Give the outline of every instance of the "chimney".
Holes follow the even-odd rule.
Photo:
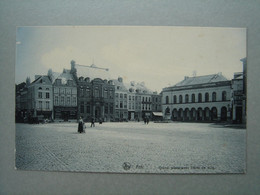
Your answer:
[[[188,76],[185,76],[184,79],[185,80],[189,78]]]

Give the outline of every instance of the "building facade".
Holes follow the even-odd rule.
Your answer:
[[[62,120],[67,121],[71,119],[77,119],[77,114],[78,110],[77,103],[77,85],[72,75],[69,70],[64,69],[62,73],[56,73],[49,70],[48,75],[53,85],[53,104],[54,120]]]
[[[75,61],[71,61],[71,73],[77,84],[77,92],[78,96],[77,100],[78,104],[78,114],[77,118],[82,117],[84,121],[91,121],[93,117],[97,121],[115,121],[115,107],[114,103],[115,99],[115,87],[112,81],[108,79],[110,78],[108,69],[98,67],[93,64],[90,66],[80,65],[75,63]]]
[[[127,120],[132,121],[138,121],[142,120],[146,117],[148,117],[152,120],[152,113],[155,112],[160,112],[161,110],[161,96],[156,93],[155,93],[150,90],[145,86],[144,82],[138,83],[132,81],[129,83],[123,83],[123,82],[122,78],[118,78],[120,79],[114,81],[116,86],[118,85],[117,89],[120,90],[119,93],[123,93],[127,98],[127,110],[124,110],[125,116],[127,111],[128,112],[128,116]],[[119,96],[118,95],[120,101],[120,94]],[[154,102],[153,100],[154,97]]]
[[[115,121],[127,121],[129,120],[128,113],[128,107],[129,107],[128,103],[133,102],[128,100],[128,90],[124,83],[123,84],[123,79],[124,78],[120,77],[117,80],[113,80],[113,84],[115,85]],[[131,96],[132,98],[132,95]]]
[[[85,121],[91,121],[92,118],[95,118],[97,122],[98,121],[100,120],[105,121],[113,121],[114,119],[114,95],[115,91],[114,86],[111,81],[103,80],[98,78],[94,79],[91,82],[88,77],[84,79],[83,77],[80,77],[78,81],[78,108],[79,112],[78,117],[82,117]]]
[[[171,87],[164,88],[162,92],[162,107],[163,115],[164,119],[178,121],[226,121],[231,120],[231,81],[227,80],[221,73],[217,74],[211,75],[192,77],[185,77],[184,80]]]
[[[48,76],[46,75],[36,75],[34,80],[28,87],[27,97],[28,109],[29,115],[35,117],[40,117],[47,119],[53,119],[53,89],[52,84]]]

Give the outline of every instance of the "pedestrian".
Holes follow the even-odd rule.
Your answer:
[[[146,124],[146,117],[144,117],[144,124]]]
[[[84,123],[81,117],[79,118],[78,127],[78,132],[80,133],[84,132]]]
[[[99,124],[102,124],[102,118],[99,118]]]
[[[91,122],[91,127],[95,127],[95,121],[94,117],[92,117]]]

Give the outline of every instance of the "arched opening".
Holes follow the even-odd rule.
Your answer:
[[[215,107],[214,106],[211,110],[211,119],[212,121],[216,121],[217,119],[217,108]]]
[[[227,108],[226,107],[222,107],[221,110],[221,119],[222,121],[226,121],[227,119]]]
[[[184,120],[187,121],[190,119],[190,113],[188,108],[187,107],[184,111]]]
[[[195,94],[192,94],[192,103],[195,103]]]
[[[209,115],[211,115],[210,110],[207,106],[204,110],[204,119],[205,121],[209,121],[211,116]]]
[[[183,109],[181,109],[183,108],[179,109],[178,114],[178,120],[182,121],[183,119]]]
[[[169,104],[169,98],[170,97],[166,96],[166,104]]]
[[[182,99],[182,95],[179,95],[179,103],[182,103],[184,101]]]
[[[216,102],[216,92],[213,92],[212,95],[212,101],[215,102]]]
[[[173,98],[174,100],[174,104],[178,103],[177,102],[177,98],[175,94]]]
[[[196,109],[194,108],[192,108],[190,112],[190,120],[191,120],[195,121],[196,119]]]
[[[197,113],[197,120],[199,121],[203,120],[203,112],[202,108],[198,108]]]
[[[188,103],[189,101],[189,95],[187,93],[185,96],[185,103]]]
[[[178,113],[177,109],[173,109],[172,114],[172,120],[176,121],[178,118]]]
[[[209,93],[205,93],[205,102],[208,102],[209,100]]]
[[[198,95],[198,102],[202,102],[202,94],[200,92]]]

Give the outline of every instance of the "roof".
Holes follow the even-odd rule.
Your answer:
[[[153,112],[153,115],[158,116],[163,116],[162,112]]]
[[[77,77],[85,77],[83,78],[89,77],[91,81],[92,80],[96,78],[104,79],[109,80],[111,79],[109,72],[109,69],[103,68],[98,67],[93,64],[91,66],[87,66],[81,65],[76,64],[75,67],[77,71]]]
[[[58,77],[55,79],[61,79],[61,83],[63,84],[67,84],[67,81],[70,80],[74,81],[72,74],[71,75],[70,70],[64,69],[62,73],[60,73]],[[53,83],[55,81],[54,79]]]
[[[128,90],[131,89],[133,89],[133,92],[136,92],[136,90],[139,90],[140,93],[148,93],[148,94],[152,93],[152,91],[146,87],[144,83],[143,82],[141,83],[136,83],[133,81],[129,83],[126,83],[125,85]]]
[[[228,81],[227,78],[226,78],[220,73],[216,74],[202,76],[188,77],[183,78],[185,79],[173,86],[174,87],[186,86],[193,85],[206,84],[210,83],[214,83],[224,81]]]
[[[125,83],[119,81],[115,79],[112,80],[114,85],[117,86],[121,87],[120,88],[119,90],[124,91],[128,91],[128,89],[125,84]]]
[[[44,83],[47,84],[51,85],[52,84],[48,76],[44,75],[41,75],[35,80],[30,84],[42,84],[42,81],[46,82]]]
[[[52,81],[53,84],[57,78],[58,78],[61,73],[56,72],[52,72],[50,76]]]

